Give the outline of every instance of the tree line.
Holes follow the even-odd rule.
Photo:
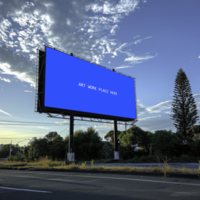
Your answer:
[[[174,97],[172,105],[172,110],[173,114],[171,116],[177,130],[174,134],[171,130],[158,130],[153,133],[149,131],[145,131],[137,125],[131,127],[127,130],[122,131],[118,131],[119,149],[120,159],[131,159],[135,156],[150,155],[150,156],[165,155],[169,157],[185,155],[200,157],[200,125],[195,125],[199,117],[197,115],[197,109],[188,79],[184,71],[180,68],[176,77],[175,82]],[[112,129],[103,137],[109,142],[103,142],[99,134],[94,128],[90,127],[86,130],[88,131],[79,130],[74,133],[74,146],[75,158],[78,160],[84,160],[113,158],[114,150],[114,133]],[[23,149],[23,155],[20,154],[19,148],[15,147],[12,152],[18,159],[31,160],[39,159],[41,157],[48,156],[49,159],[56,160],[61,160],[66,159],[69,137],[63,138],[55,132],[51,132],[41,139],[33,138],[29,145]],[[4,145],[0,150],[0,157],[4,157],[5,155],[9,155],[9,145]],[[140,148],[138,152],[134,151],[134,145],[138,145]]]

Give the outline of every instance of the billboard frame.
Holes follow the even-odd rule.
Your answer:
[[[74,53],[69,53],[65,51],[63,51],[50,45],[44,44],[45,51],[38,48],[37,47],[37,52],[36,69],[36,86],[35,107],[35,112],[44,113],[48,114],[50,118],[51,117],[62,118],[57,115],[61,115],[63,119],[65,116],[69,116],[72,114],[77,117],[83,118],[84,117],[95,119],[108,120],[115,120],[124,122],[128,123],[129,122],[133,122],[130,124],[132,124],[138,121],[137,114],[137,110],[136,89],[136,78],[129,76],[115,70],[116,69],[111,69],[90,61],[82,58],[73,54]],[[135,99],[136,115],[136,119],[120,117],[118,116],[104,115],[102,114],[85,112],[72,110],[62,109],[57,108],[47,107],[44,106],[45,91],[45,67],[46,55],[46,47],[48,47],[77,58],[93,64],[115,72],[128,77],[134,79],[134,87]],[[95,121],[98,122],[100,121]]]

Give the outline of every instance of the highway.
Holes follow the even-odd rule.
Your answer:
[[[155,167],[159,166],[159,163],[94,163],[94,166],[98,166],[113,167],[111,166],[120,167],[125,167],[123,166],[132,167],[142,167],[149,168],[150,164],[152,166],[150,167]],[[194,170],[194,169],[198,169],[200,164],[198,163],[168,163],[170,167],[179,168],[183,168],[183,167]],[[161,168],[163,165],[163,163],[160,163]],[[91,166],[91,164],[87,164],[87,166]]]
[[[200,180],[196,179],[172,178],[152,177],[146,176],[107,174],[98,174],[80,173],[36,171],[4,170],[0,170],[0,200],[11,200],[9,199],[21,200],[25,199],[28,200],[57,200],[61,199],[85,200],[83,199],[92,200],[101,200],[99,199],[108,200],[117,200],[121,199],[126,200],[166,200],[170,199],[171,200],[179,199],[184,200],[200,200]]]

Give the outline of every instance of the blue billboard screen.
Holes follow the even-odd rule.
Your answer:
[[[102,67],[64,53],[46,46],[45,78],[45,83],[44,106],[54,108],[77,111],[111,116],[118,117],[136,119],[135,87],[134,79],[115,72]]]

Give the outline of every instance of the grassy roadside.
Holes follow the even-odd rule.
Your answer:
[[[14,167],[19,169],[28,168],[51,169],[66,169],[70,170],[74,169],[81,170],[89,170],[108,171],[112,171],[133,172],[160,172],[164,173],[164,176],[166,176],[166,173],[183,173],[196,174],[200,174],[200,160],[199,163],[199,169],[195,170],[188,169],[184,167],[182,168],[175,168],[170,166],[166,163],[161,167],[160,165],[156,167],[149,166],[149,168],[141,167],[142,168],[134,167],[114,167],[94,166],[94,163],[97,163],[97,161],[90,161],[90,163],[86,162],[78,163],[77,165],[75,164],[67,165],[62,161],[53,161],[43,158],[38,161],[34,162],[24,163],[26,162],[13,162],[9,161],[1,162],[0,164],[0,168],[10,168]],[[102,161],[106,161],[104,160],[99,160],[98,163],[106,163],[104,162],[99,162]],[[91,166],[87,166],[87,164],[91,164]]]

